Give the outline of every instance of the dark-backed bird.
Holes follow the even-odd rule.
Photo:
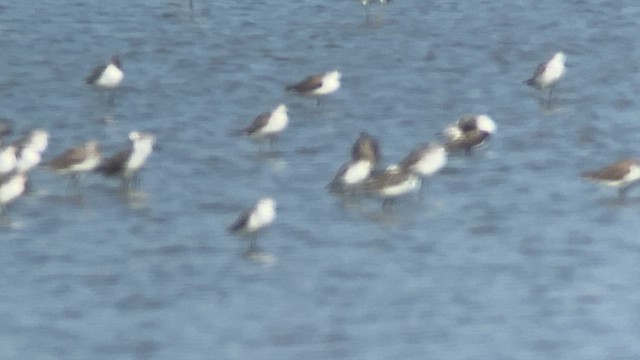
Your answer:
[[[565,71],[566,55],[562,52],[557,52],[545,62],[539,64],[533,74],[532,77],[524,81],[524,83],[539,90],[550,88],[549,93],[549,99],[550,97],[554,86],[559,79],[564,75]]]
[[[289,119],[287,113],[288,109],[285,104],[281,104],[271,111],[263,113],[256,117],[249,126],[241,130],[241,133],[254,138],[269,138],[272,143],[276,136],[280,133],[287,127]]]
[[[130,146],[118,152],[111,157],[104,160],[96,169],[96,171],[106,176],[116,176],[121,177],[123,181],[122,185],[128,187],[138,184],[138,174],[140,170],[144,165],[147,159],[152,152],[155,141],[155,136],[148,133],[143,133],[136,131],[129,132],[129,138],[131,142]]]
[[[286,90],[291,91],[303,96],[310,97],[317,97],[319,102],[320,97],[330,94],[336,91],[340,88],[341,84],[340,80],[342,75],[339,71],[334,70],[321,74],[317,74],[309,76],[300,82],[286,87]]]
[[[389,166],[383,171],[376,171],[371,174],[363,184],[362,188],[366,192],[370,192],[375,194],[379,197],[384,199],[382,206],[385,208],[391,206],[394,200],[398,197],[408,193],[416,189],[419,181],[417,176],[407,168],[401,164],[394,164]]]
[[[337,193],[343,193],[349,191],[357,190],[358,186],[364,182],[378,163],[380,158],[380,147],[378,141],[366,132],[362,132],[352,147],[351,155],[351,159],[340,167],[333,179],[327,187],[331,191]]]
[[[496,131],[496,124],[488,115],[465,115],[445,128],[442,132],[445,139],[444,148],[449,152],[453,152],[463,150],[468,154],[474,148],[483,145]]]
[[[86,84],[94,85],[100,88],[109,89],[118,87],[121,83],[124,77],[121,61],[118,56],[113,56],[107,63],[97,66],[93,70],[85,79]]]
[[[274,199],[270,197],[265,197],[260,199],[259,199],[253,207],[241,213],[236,219],[228,228],[229,232],[241,234],[251,235],[251,241],[249,249],[253,251],[256,247],[257,232],[270,224],[276,219],[276,203]]]
[[[583,173],[581,176],[587,179],[607,186],[617,188],[619,196],[622,198],[630,187],[640,182],[640,163],[634,159],[624,159],[597,170],[589,171]]]
[[[400,163],[401,166],[412,172],[421,178],[421,190],[424,183],[424,178],[432,176],[441,170],[447,163],[447,153],[444,146],[441,143],[433,143],[422,145],[410,152]]]
[[[77,147],[66,150],[48,162],[47,167],[62,174],[72,174],[75,180],[79,174],[92,171],[100,165],[101,158],[101,154],[99,142],[96,140],[91,140]]]

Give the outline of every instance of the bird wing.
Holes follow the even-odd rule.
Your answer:
[[[362,188],[367,191],[375,191],[387,186],[391,186],[396,185],[403,182],[406,178],[406,174],[401,171],[391,171],[386,170],[382,171],[374,171],[364,183]]]
[[[93,84],[101,75],[106,68],[108,66],[104,64],[96,67],[93,70],[85,79],[86,84]]]
[[[252,134],[259,130],[267,125],[272,114],[271,112],[266,112],[262,114],[261,114],[255,118],[251,124],[242,131],[243,133],[251,135]]]
[[[80,163],[86,159],[86,153],[83,148],[73,148],[65,151],[61,154],[53,159],[47,165],[53,169],[63,169],[75,164]]]
[[[477,130],[467,132],[462,136],[455,140],[449,142],[444,145],[448,152],[463,150],[468,151],[472,148],[481,145],[489,136],[488,132]]]
[[[296,84],[287,86],[286,89],[291,90],[302,93],[308,92],[320,88],[322,85],[323,79],[323,75],[311,75],[302,81]]]
[[[341,166],[334,177],[332,181],[328,184],[326,188],[332,191],[337,192],[342,190],[344,185],[342,181],[342,179],[345,174],[353,163],[354,162],[350,161]]]
[[[241,230],[246,227],[247,224],[251,215],[252,209],[249,209],[244,211],[238,216],[238,218],[226,229],[230,232],[237,232]]]
[[[411,167],[417,163],[423,158],[424,152],[426,149],[425,147],[421,147],[414,150],[405,157],[400,163],[402,167],[407,168]]]
[[[120,174],[124,169],[127,160],[130,156],[132,151],[131,147],[126,149],[122,150],[111,157],[104,160],[98,168],[95,170],[107,176],[111,176]]]
[[[532,79],[534,79],[542,75],[545,71],[547,66],[547,62],[545,62],[538,64],[538,66],[536,68],[532,77]]]
[[[595,180],[612,181],[616,181],[621,179],[625,177],[629,171],[629,161],[620,161],[604,168],[599,170],[591,171],[583,173],[583,177],[590,178]]]

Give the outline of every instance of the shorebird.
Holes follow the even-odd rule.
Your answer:
[[[422,190],[424,183],[424,178],[432,176],[441,170],[447,163],[447,153],[444,146],[438,143],[430,143],[419,147],[414,150],[403,159],[399,164],[421,178],[421,182],[420,189]]]
[[[250,252],[256,249],[256,244],[258,231],[272,223],[276,217],[276,204],[275,200],[269,197],[265,197],[258,200],[256,204],[251,208],[241,213],[232,224],[228,227],[228,231],[232,233],[251,235],[251,241],[249,247]]]
[[[5,216],[8,212],[8,205],[11,203],[24,193],[26,188],[27,176],[25,173],[13,172],[14,173],[7,174],[0,177],[0,213]]]
[[[342,75],[339,71],[335,70],[321,74],[317,74],[309,76],[300,82],[295,84],[286,86],[286,90],[291,91],[303,96],[310,97],[314,97],[318,98],[318,105],[320,102],[320,97],[327,95],[336,91],[340,88],[341,84],[340,80]]]
[[[396,198],[416,189],[418,185],[418,177],[412,171],[400,164],[389,165],[384,171],[373,172],[363,184],[363,191],[376,193],[380,197],[384,199],[382,206],[384,208],[390,207]]]
[[[65,151],[48,162],[47,167],[62,174],[72,174],[72,181],[77,181],[80,174],[86,172],[92,171],[100,165],[101,158],[101,154],[99,142],[95,140],[91,140],[77,147],[72,148]]]
[[[277,135],[283,131],[288,126],[288,117],[287,113],[288,109],[285,104],[281,104],[271,111],[263,113],[256,117],[249,126],[241,130],[241,133],[254,138],[267,138],[270,140],[270,144],[272,145]]]
[[[96,169],[96,171],[106,176],[117,176],[122,178],[122,185],[123,189],[139,185],[139,180],[138,173],[145,163],[147,159],[152,152],[155,141],[155,136],[148,133],[143,133],[136,131],[129,132],[129,137],[131,144],[129,147],[118,152],[111,157],[103,161]]]
[[[97,66],[93,70],[85,79],[85,83],[105,89],[112,89],[118,87],[121,83],[124,77],[121,61],[118,56],[113,56],[107,63]]]
[[[619,197],[622,198],[630,187],[640,182],[640,163],[634,159],[625,159],[609,165],[601,169],[597,170],[584,172],[581,176],[587,179],[610,187],[618,188]]]
[[[347,191],[354,190],[366,180],[380,159],[380,147],[376,139],[363,131],[352,147],[351,160],[341,166],[331,182],[327,187],[330,191],[338,193],[343,193]]]
[[[550,99],[555,83],[565,74],[565,69],[566,55],[562,52],[557,52],[545,62],[539,64],[531,78],[524,81],[524,83],[537,89],[542,90],[549,87],[549,99]]]
[[[463,150],[468,154],[476,147],[480,146],[486,142],[496,131],[496,124],[488,115],[465,115],[444,129],[442,133],[445,138],[445,149],[449,152]]]
[[[36,129],[27,134],[26,136],[16,142],[14,145],[17,149],[16,153],[17,161],[16,168],[18,172],[25,173],[36,167],[41,162],[42,154],[46,149],[48,145],[49,133],[41,129]]]

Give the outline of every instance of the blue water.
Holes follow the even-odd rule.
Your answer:
[[[631,191],[626,202],[615,201],[615,192],[581,181],[579,173],[637,153],[640,74],[639,5],[634,1],[393,1],[389,6],[372,8],[368,20],[358,1],[200,1],[156,1],[45,1],[0,3],[0,116],[12,119],[18,134],[40,126],[52,133],[45,159],[89,139],[100,139],[107,154],[126,145],[129,130],[155,132],[160,146],[144,169],[140,191],[126,197],[118,192],[118,183],[93,176],[84,177],[80,195],[70,195],[67,180],[40,168],[32,174],[33,193],[15,202],[10,224],[0,230],[0,359],[636,359],[640,357],[639,326],[640,278],[635,270],[640,249],[640,193]],[[397,161],[418,144],[429,141],[449,122],[468,112],[487,113],[498,123],[498,132],[489,147],[470,156],[454,156],[445,170],[429,183],[424,200],[412,195],[398,201],[392,211],[382,211],[376,199],[344,203],[322,189],[349,155],[349,147],[362,129],[381,139],[385,164]],[[240,212],[263,195],[273,196],[279,203],[279,218],[259,240],[270,264],[245,259],[246,244],[224,231]],[[290,108],[290,124],[272,154],[260,152],[257,144],[228,134],[284,100]],[[522,84],[540,61],[559,49],[568,53],[568,70],[549,105],[540,106],[538,93]],[[285,94],[282,87],[313,73],[336,68],[343,72],[343,88],[318,107],[315,102]],[[82,81],[92,68],[114,54],[121,56],[127,77],[112,106]]]

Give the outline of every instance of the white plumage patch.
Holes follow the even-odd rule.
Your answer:
[[[368,177],[371,172],[372,168],[372,163],[367,160],[358,160],[350,165],[345,172],[342,177],[342,182],[346,185],[355,185],[360,183]]]
[[[341,77],[341,72],[335,70],[325,74],[322,81],[322,86],[315,90],[311,91],[309,95],[313,96],[317,96],[324,95],[337,91],[341,85],[340,81]]]
[[[141,168],[144,164],[146,160],[153,150],[153,146],[155,142],[155,136],[148,134],[141,134],[137,132],[132,132],[129,136],[133,143],[133,147],[131,155],[126,165],[126,176],[129,176],[134,173]]]
[[[270,198],[264,198],[259,200],[250,215],[246,225],[245,231],[249,232],[253,232],[263,227],[268,225],[274,221],[276,217],[276,213],[275,209],[276,205],[274,200]]]
[[[40,163],[41,159],[41,153],[32,147],[26,147],[21,151],[17,160],[16,168],[18,172],[25,173],[29,171],[35,167]]]
[[[398,184],[381,188],[379,192],[382,197],[396,197],[407,193],[416,189],[419,183],[418,178],[413,175],[409,175],[406,180]]]
[[[8,204],[13,201],[17,198],[24,192],[25,188],[26,179],[26,175],[22,173],[19,173],[12,176],[12,178],[5,182],[0,186],[0,204],[4,205]]]
[[[264,136],[278,133],[282,131],[287,127],[288,123],[287,106],[281,103],[272,113],[266,125],[262,128],[256,131],[256,135]]]
[[[558,81],[563,75],[565,71],[565,65],[566,57],[564,53],[558,51],[547,63],[545,69],[536,80],[539,83],[541,88],[549,87]]]
[[[438,147],[430,149],[430,151],[426,152],[418,162],[411,166],[412,171],[423,176],[430,176],[436,173],[440,170],[446,165],[447,161],[447,154],[445,148],[442,146],[438,146]]]
[[[15,169],[16,165],[17,165],[16,150],[15,146],[8,146],[0,152],[0,175],[8,173]]]
[[[120,85],[124,77],[124,73],[118,67],[111,63],[106,66],[106,67],[102,73],[95,82],[95,85],[106,88],[114,88]]]

